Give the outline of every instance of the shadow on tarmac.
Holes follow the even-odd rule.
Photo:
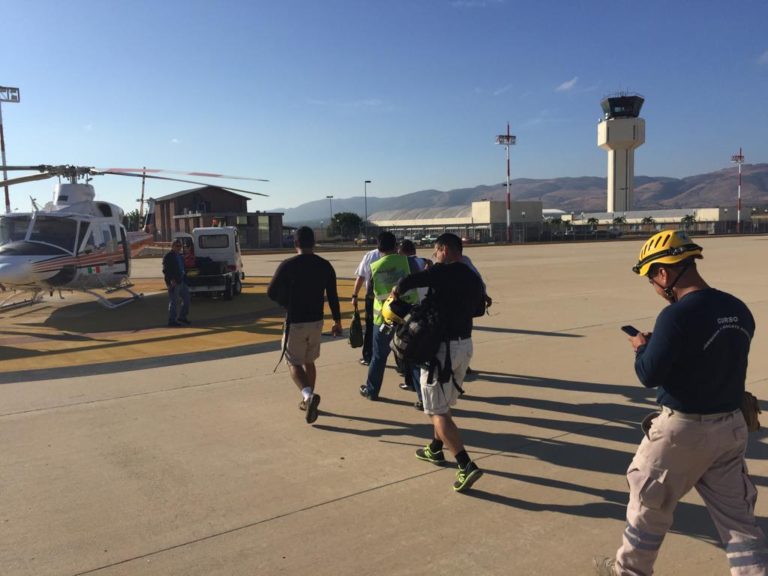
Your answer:
[[[499,333],[520,334],[538,336],[573,338],[580,338],[585,337],[582,335],[563,332],[558,332],[540,331],[521,329],[473,325],[473,331],[481,331]]]
[[[642,437],[640,423],[645,415],[656,408],[655,391],[638,387],[544,378],[527,375],[481,372],[478,379],[520,385],[620,395],[637,404],[629,406],[613,402],[580,404],[524,397],[506,396],[483,397],[465,394],[459,406],[472,403],[525,408],[547,412],[568,414],[568,420],[488,412],[458,408],[454,409],[464,441],[477,453],[523,455],[558,466],[623,476]],[[524,510],[561,513],[565,515],[624,520],[628,495],[626,491],[595,488],[562,480],[486,469],[486,474],[592,496],[603,501],[577,504],[538,503],[475,489],[466,494],[472,497]],[[431,439],[433,430],[431,423],[417,424],[387,419],[322,411],[323,416],[377,425],[372,429],[362,430],[324,423],[315,425],[317,429],[377,438],[389,443],[388,438],[405,436]],[[544,432],[541,436],[512,433],[493,433],[461,425],[465,419],[504,421],[542,429],[619,442],[628,446],[628,451],[563,441]],[[671,531],[700,539],[715,546],[721,546],[719,537],[704,505],[681,502],[677,507],[674,524]],[[751,458],[768,459],[768,446],[758,440],[764,433],[751,435],[748,452]],[[378,404],[410,405],[410,402],[380,398]],[[768,478],[751,476],[754,483],[768,486]],[[759,518],[758,523],[767,532],[768,519]],[[589,422],[575,417],[595,419],[601,422]]]

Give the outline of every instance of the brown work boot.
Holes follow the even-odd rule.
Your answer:
[[[595,574],[598,576],[615,576],[615,566],[616,562],[614,558],[602,557],[593,557],[593,564],[595,568]]]

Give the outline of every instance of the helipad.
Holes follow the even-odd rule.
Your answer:
[[[298,393],[277,361],[281,314],[263,297],[264,285],[283,256],[251,256],[245,261],[249,284],[240,302],[194,301],[192,329],[167,329],[157,260],[137,261],[135,279],[147,296],[144,301],[110,313],[85,300],[48,301],[30,315],[3,313],[0,346],[0,575],[336,575],[588,575],[592,554],[612,554],[620,543],[627,494],[624,473],[640,438],[639,421],[653,406],[653,395],[638,385],[632,369],[632,352],[618,326],[629,323],[648,330],[663,304],[648,285],[630,271],[640,243],[601,243],[469,248],[468,252],[484,276],[494,301],[490,314],[477,322],[472,367],[480,372],[455,412],[469,452],[487,473],[467,496],[452,493],[453,469],[420,462],[412,455],[432,434],[426,418],[412,407],[414,396],[399,389],[395,370],[387,370],[380,402],[367,402],[356,392],[366,373],[344,339],[325,338],[318,365],[319,421],[309,427],[297,407]],[[714,286],[734,293],[750,305],[758,325],[748,375],[748,387],[761,398],[768,396],[766,342],[768,273],[763,265],[768,237],[704,239],[703,275]],[[663,544],[656,573],[707,576],[728,573],[727,560],[699,497],[691,493],[677,508],[675,526]],[[761,494],[768,483],[766,438],[759,432],[749,441],[749,466]],[[361,253],[328,253],[346,296]],[[763,525],[768,508],[761,496],[757,511]]]

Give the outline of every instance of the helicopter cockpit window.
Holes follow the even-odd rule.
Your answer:
[[[68,251],[72,251],[77,237],[77,220],[70,218],[37,215],[34,220],[33,227],[30,237],[30,241],[42,242],[58,246]]]
[[[0,216],[0,245],[16,241],[24,240],[30,223],[30,216]]]

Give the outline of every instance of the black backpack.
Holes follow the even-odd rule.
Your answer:
[[[437,354],[440,344],[445,341],[446,323],[431,289],[421,303],[413,306],[410,311],[404,318],[404,322],[396,327],[391,343],[391,348],[399,359],[415,364],[429,364]]]

